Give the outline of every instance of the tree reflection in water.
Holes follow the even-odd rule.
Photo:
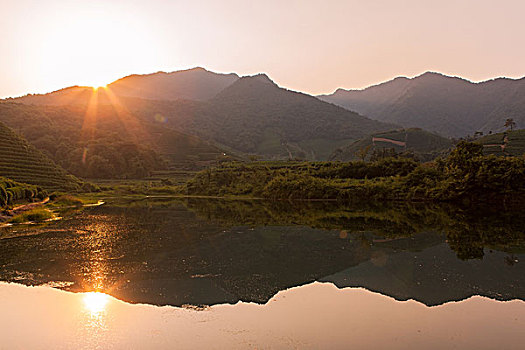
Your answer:
[[[43,228],[16,228],[16,232],[4,231],[3,236],[11,236],[0,244],[0,279],[31,285],[47,284],[78,292],[103,292],[127,301],[163,305],[211,305],[219,303],[235,303],[240,300],[264,303],[281,290],[318,280],[331,281],[340,286],[361,286],[403,299],[417,299],[431,306],[477,294],[504,300],[525,297],[525,271],[522,263],[525,242],[523,214],[506,208],[477,208],[473,210],[450,206],[428,206],[420,204],[404,204],[345,206],[334,202],[275,202],[270,201],[193,199],[179,200],[158,199],[139,201],[120,201],[93,208]]]

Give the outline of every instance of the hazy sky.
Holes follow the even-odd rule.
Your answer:
[[[238,0],[205,1],[119,0],[0,0],[0,97],[21,95],[31,92],[46,92],[72,85],[103,85],[128,74],[176,70],[199,66],[218,72],[235,72],[242,75],[265,72],[281,86],[314,94],[330,92],[339,87],[360,88],[401,75],[412,76],[430,70],[461,76],[477,81],[499,76],[520,77],[525,76],[525,0],[444,0],[436,1],[414,0],[346,0],[303,1],[270,0],[260,1]]]

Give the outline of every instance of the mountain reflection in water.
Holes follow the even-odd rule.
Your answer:
[[[173,307],[157,307],[149,305],[131,305],[110,297],[102,302],[103,308],[94,313],[92,307],[86,307],[86,298],[91,299],[93,295],[66,292],[44,287],[33,288],[15,284],[0,283],[0,334],[2,347],[17,349],[241,349],[251,348],[272,349],[355,349],[448,349],[452,348],[471,349],[521,349],[525,339],[525,301],[500,302],[477,296],[463,301],[430,308],[415,301],[402,302],[359,288],[338,289],[332,284],[318,282],[280,292],[265,305],[242,303],[234,305],[215,305],[203,311]]]
[[[89,208],[67,219],[38,228],[2,228],[0,244],[0,280],[31,285],[45,284],[67,290],[80,292],[91,291],[106,293],[124,301],[160,305],[210,305],[243,301],[265,303],[279,291],[315,281],[333,282],[339,287],[364,287],[401,300],[414,299],[429,305],[437,305],[475,295],[481,295],[500,300],[525,299],[525,239],[523,214],[510,211],[468,211],[448,206],[399,205],[347,207],[331,202],[283,202],[197,199],[175,200],[160,199],[154,200],[112,202],[100,207]]]

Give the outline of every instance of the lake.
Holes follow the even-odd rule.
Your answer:
[[[9,316],[42,325],[42,318],[53,313],[65,337],[41,343],[42,347],[71,347],[74,339],[79,347],[145,348],[170,348],[176,343],[182,347],[299,348],[345,348],[352,344],[361,348],[404,347],[442,348],[446,343],[461,348],[518,347],[525,339],[520,330],[525,326],[525,215],[515,211],[489,208],[470,210],[444,205],[403,204],[346,206],[331,202],[280,202],[249,200],[191,199],[156,198],[144,200],[109,199],[105,205],[71,213],[62,220],[41,226],[17,226],[0,229],[0,281],[13,283],[0,283],[1,307]],[[104,315],[105,325],[89,322],[84,300],[90,298],[102,305],[99,315]],[[2,336],[23,333],[5,316]],[[33,346],[27,337],[14,337],[4,344]],[[62,324],[68,317],[79,322]]]

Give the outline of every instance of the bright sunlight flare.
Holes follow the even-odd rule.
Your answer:
[[[97,292],[89,292],[84,295],[84,305],[88,311],[92,314],[98,314],[105,310],[105,308],[109,300],[109,296],[103,293]]]

